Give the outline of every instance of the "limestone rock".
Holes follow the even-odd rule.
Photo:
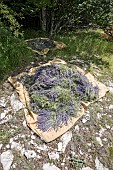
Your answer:
[[[89,167],[85,167],[80,170],[93,170],[93,169]]]
[[[97,157],[96,156],[95,162],[96,170],[110,170],[108,168],[104,167],[102,163],[101,163]]]
[[[5,97],[1,97],[0,100],[0,107],[6,107],[7,101]]]
[[[47,163],[43,165],[43,170],[61,170],[59,168],[52,164],[48,163]]]
[[[58,152],[50,152],[49,154],[48,152],[49,159],[53,159],[54,160],[59,159],[59,155]]]
[[[27,159],[31,159],[36,158],[37,155],[36,154],[34,150],[26,150],[24,154],[25,155]]]
[[[93,169],[89,167],[86,167],[82,168],[82,170],[93,170]]]
[[[15,94],[16,93],[13,93],[10,98],[11,105],[13,110],[15,111],[13,112],[16,112],[23,108],[23,104],[18,100]]]
[[[63,136],[62,134],[61,141],[63,142],[59,142],[58,145],[58,151],[65,152],[66,147],[70,140],[71,140],[72,136],[72,132],[70,131],[66,132]]]
[[[4,152],[1,154],[1,161],[3,168],[3,170],[9,170],[13,161],[14,155],[13,155],[11,150],[8,150]]]

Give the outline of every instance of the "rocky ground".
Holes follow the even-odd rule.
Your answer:
[[[80,120],[76,122],[75,126],[63,135],[54,141],[46,143],[30,129],[27,127],[25,119],[23,110],[23,106],[19,99],[18,95],[15,90],[7,81],[0,85],[0,154],[1,152],[0,161],[0,170],[48,170],[113,170],[113,83],[111,80],[107,80],[104,84],[108,85],[109,91],[105,97],[94,103],[89,106],[85,116],[83,116]]]

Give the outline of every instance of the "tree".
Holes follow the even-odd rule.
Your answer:
[[[13,0],[9,2],[8,0],[4,0],[4,2],[14,10],[18,11],[18,12],[18,16],[20,12],[21,14],[25,18],[23,26],[27,21],[26,16],[28,16],[29,20],[31,16],[32,18],[30,19],[37,19],[38,23],[38,29],[49,32],[51,35],[55,33],[57,33],[66,28],[76,28],[94,26],[99,27],[104,29],[108,26],[113,24],[113,4],[112,0],[70,0],[72,1],[66,0],[25,0],[25,1],[24,5],[22,0],[18,0],[18,1]],[[19,10],[18,10],[18,6],[19,6]]]

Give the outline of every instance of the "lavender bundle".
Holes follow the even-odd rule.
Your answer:
[[[79,110],[81,101],[88,102],[86,101],[91,101],[97,98],[98,98],[99,88],[96,86],[93,87],[92,83],[90,83],[86,76],[76,70],[76,68],[72,68],[66,65],[60,64],[53,64],[51,65],[43,66],[41,67],[36,70],[34,75],[30,75],[26,74],[24,76],[20,77],[19,81],[25,85],[29,93],[30,99],[30,104],[32,111],[38,114],[38,121],[37,119],[38,128],[43,131],[47,131],[48,129],[53,128],[56,130],[64,125],[67,125],[69,120],[70,120],[70,122],[72,117],[76,117]]]

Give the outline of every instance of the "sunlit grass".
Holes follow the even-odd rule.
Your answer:
[[[67,44],[68,47],[67,50],[63,50],[62,52],[60,50],[60,54],[64,54],[63,53],[69,55],[67,54],[71,55],[74,55],[76,52],[83,53],[83,52],[88,54],[90,55],[95,54],[100,55],[104,55],[108,53],[111,54],[113,54],[113,42],[111,41],[109,41],[100,37],[100,33],[96,32],[91,32],[93,31],[88,32],[83,31],[79,32],[76,32],[78,33],[74,32],[69,34],[70,33],[63,35],[59,35],[54,37],[55,39],[60,40]],[[58,52],[59,54],[59,51]]]
[[[104,77],[107,75],[113,76],[112,69],[113,71],[113,41],[110,41],[101,37],[102,30],[81,30],[77,31],[66,32],[56,35],[51,39],[55,40],[60,41],[66,44],[67,46],[68,47],[60,50],[59,49],[55,50],[50,50],[47,56],[41,57],[43,56],[36,56],[38,60],[38,58],[45,61],[55,58],[60,58],[65,60],[66,61],[70,62],[71,60],[75,60],[75,64],[82,67],[86,67],[86,69],[93,72],[92,65],[92,64],[97,67],[101,69],[103,74],[101,77],[103,78]],[[50,37],[46,34],[35,30],[24,30],[24,35],[25,39],[31,38],[42,37]],[[76,63],[76,60],[78,60],[82,61],[82,65],[80,61],[80,63]]]
[[[56,35],[53,39],[64,42],[67,46],[67,48],[62,50],[55,50],[48,54],[48,57],[54,58],[57,57],[61,58],[67,61],[73,60],[73,58],[76,62],[76,59],[82,60],[84,63],[85,64],[86,64],[90,67],[88,68],[89,70],[92,64],[100,68],[107,73],[108,72],[111,74],[113,67],[113,41],[110,41],[106,39],[101,38],[101,34],[100,31],[96,31],[88,30],[90,31],[86,31],[70,32],[66,33],[62,35]]]

